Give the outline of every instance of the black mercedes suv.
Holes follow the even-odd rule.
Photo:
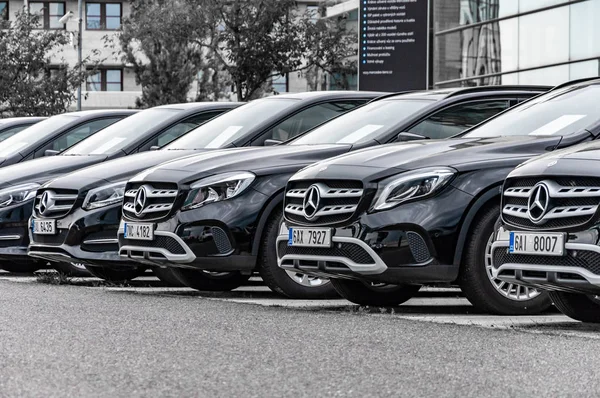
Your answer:
[[[41,185],[58,176],[84,167],[149,149],[166,144],[202,123],[238,105],[234,103],[212,103],[208,102],[161,106],[145,110],[122,120],[123,110],[115,116],[113,111],[103,118],[97,118],[105,113],[96,113],[96,118],[67,129],[60,139],[66,142],[78,140],[81,135],[88,135],[100,127],[107,127],[57,156],[41,158],[2,168],[0,175],[0,267],[12,271],[28,272],[39,267],[39,262],[33,261],[26,255],[29,242],[28,229],[35,195]],[[59,213],[73,200],[72,191],[58,191],[45,195],[43,208],[44,214],[50,215]],[[14,138],[18,140],[30,131],[48,122],[44,121],[6,140],[2,145]],[[53,224],[35,224],[34,227],[43,227],[46,234],[53,233]]]
[[[490,260],[491,241],[500,206],[500,187],[508,173],[517,165],[536,155],[596,139],[600,131],[600,79],[568,83],[507,111],[453,139],[424,141],[378,147],[349,154],[314,164],[293,176],[287,185],[285,207],[285,221],[277,241],[279,264],[283,269],[332,278],[333,285],[342,296],[356,303],[368,305],[397,305],[411,298],[423,283],[457,283],[472,304],[485,311],[500,314],[527,314],[540,312],[551,305],[547,295],[533,288],[526,292],[498,281],[492,274]]]
[[[250,102],[197,128],[161,150],[130,156],[91,167],[62,176],[47,184],[39,190],[32,222],[32,239],[28,255],[52,261],[65,272],[76,274],[78,270],[68,266],[83,264],[96,276],[113,281],[130,279],[139,275],[147,267],[123,269],[120,264],[128,261],[118,256],[117,232],[121,215],[121,204],[126,181],[143,170],[166,161],[217,148],[242,146],[272,144],[299,134],[319,124],[381,95],[381,93],[359,92],[333,92],[297,94],[275,96]],[[71,194],[71,200],[63,203],[61,208],[55,210],[42,207],[44,195],[55,195],[65,193]],[[163,280],[174,285],[178,283],[167,270],[156,268],[155,273]],[[46,224],[57,226],[44,231],[35,228]]]
[[[286,273],[277,267],[275,241],[281,218],[285,184],[296,171],[316,161],[362,148],[400,140],[448,137],[476,124],[522,100],[538,94],[546,89],[526,87],[482,87],[391,95],[375,101],[337,118],[286,144],[265,148],[234,149],[180,159],[143,172],[131,180],[126,187],[122,223],[119,233],[120,254],[126,258],[149,264],[168,266],[185,285],[201,290],[229,290],[241,285],[256,268],[269,287],[290,297],[327,297],[335,293],[327,281],[299,277],[296,273]]]
[[[492,275],[506,285],[525,294],[534,289],[548,290],[551,298],[557,308],[570,317],[585,322],[600,323],[600,219],[600,171],[594,167],[600,166],[600,143],[596,142],[577,146],[549,155],[538,157],[518,167],[508,175],[503,187],[501,222],[496,231],[491,249]],[[578,112],[576,117],[582,117],[584,112]]]
[[[66,113],[48,118],[35,124],[4,140],[0,148],[0,166],[3,167],[47,156],[51,156],[65,150],[110,125],[136,113],[136,110],[97,110]]]

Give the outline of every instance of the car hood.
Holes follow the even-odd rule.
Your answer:
[[[127,180],[146,169],[171,160],[195,154],[204,150],[160,150],[140,153],[124,157],[88,167],[73,172],[59,177],[50,182],[46,187],[55,188],[81,190],[88,190],[109,183]]]
[[[54,156],[50,157],[45,157],[31,160],[21,163],[3,167],[0,172],[0,187],[3,187],[25,183],[37,183],[42,184],[60,175],[94,164],[99,163],[105,160],[107,156]]]
[[[147,170],[134,177],[131,181],[153,181],[172,182],[183,184],[208,176],[220,173],[234,171],[249,171],[259,176],[274,174],[291,173],[296,171],[300,168],[317,161],[349,151],[352,147],[347,145],[281,145],[270,147],[252,147],[218,150],[175,160]]]
[[[518,166],[514,171],[510,173],[509,178],[519,176],[559,175],[599,177],[596,161],[600,161],[600,142],[593,142],[580,144],[534,158]]]

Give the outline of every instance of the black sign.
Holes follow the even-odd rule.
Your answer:
[[[407,90],[427,89],[428,63],[428,0],[360,0],[359,14],[360,26],[359,47],[359,89],[391,92]]]

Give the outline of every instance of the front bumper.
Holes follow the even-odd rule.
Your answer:
[[[596,228],[579,233],[568,233],[565,244],[566,256],[555,256],[512,254],[508,252],[510,231],[502,225],[496,232],[495,240],[492,245],[492,276],[506,282],[529,286],[545,290],[552,290],[588,294],[600,294],[600,232]]]
[[[118,246],[117,233],[121,215],[121,204],[114,205],[88,211],[78,208],[71,211],[67,216],[56,220],[57,235],[34,235],[29,231],[31,241],[27,255],[53,262],[74,261],[93,266],[105,266],[113,264],[120,266],[127,265],[127,260],[122,258],[118,254]]]
[[[277,241],[277,253],[279,266],[284,269],[323,277],[360,280],[376,283],[405,284],[448,283],[457,280],[459,266],[453,264],[454,254],[461,218],[471,197],[462,191],[453,188],[431,199],[405,204],[386,211],[362,214],[358,219],[345,226],[332,229],[332,248],[288,247],[288,225],[284,223],[280,229]]]
[[[124,226],[125,222],[146,223],[142,221],[124,219],[120,224],[118,233],[120,257],[149,265],[188,268],[211,271],[252,271],[256,266],[257,256],[252,254],[252,244],[261,214],[268,197],[261,193],[252,189],[240,197],[225,201],[212,203],[194,210],[178,211],[165,221],[153,222],[155,239],[151,241],[125,239],[124,234]]]
[[[0,259],[6,261],[22,261],[29,262],[32,260],[27,255],[27,249],[30,242],[29,239],[28,221],[31,216],[33,207],[33,199],[21,204],[0,210]]]

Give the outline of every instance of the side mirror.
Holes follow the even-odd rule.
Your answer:
[[[282,143],[282,141],[274,139],[268,139],[264,141],[264,146],[273,146],[278,145]]]
[[[60,153],[61,152],[57,150],[53,150],[47,149],[49,150],[45,150],[44,155],[45,156],[54,156]]]
[[[408,132],[403,132],[399,133],[396,139],[396,142],[403,142],[417,140],[421,140],[428,139],[430,138],[422,135],[421,135]]]
[[[162,147],[158,146],[151,146],[149,150],[151,151],[155,151],[160,149]]]

